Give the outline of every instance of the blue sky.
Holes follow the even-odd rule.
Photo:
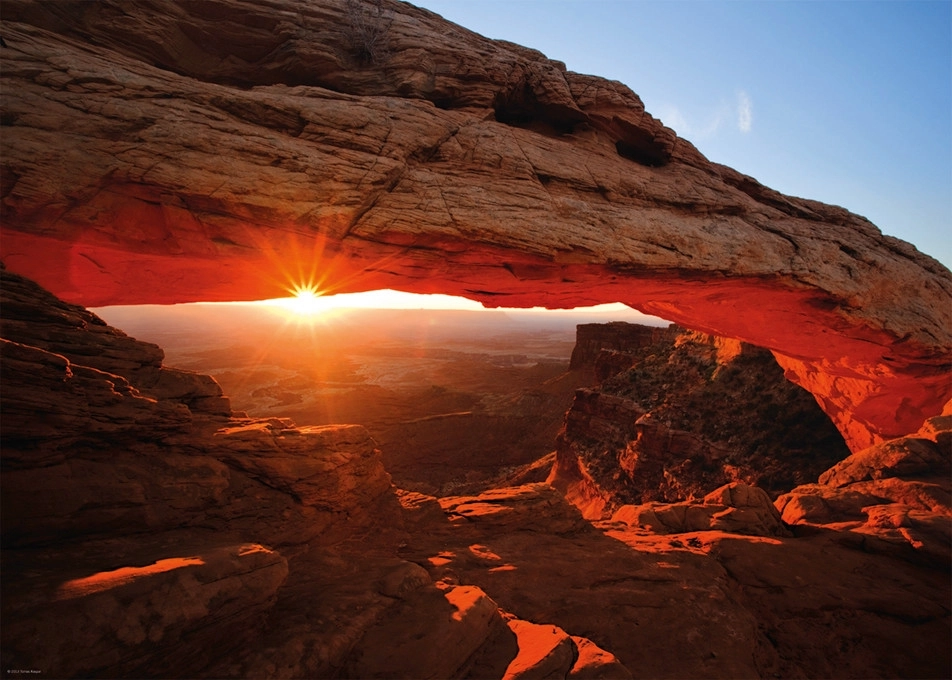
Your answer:
[[[855,1],[633,0],[418,0],[413,2],[486,37],[507,39],[539,50],[551,58],[564,61],[570,70],[623,81],[642,98],[648,111],[696,145],[711,160],[728,165],[784,193],[840,205],[871,220],[885,233],[900,237],[952,268],[952,1]]]

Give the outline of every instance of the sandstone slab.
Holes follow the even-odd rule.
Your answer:
[[[278,421],[262,421],[220,429],[215,435],[216,452],[230,464],[247,472],[263,483],[290,494],[302,504],[320,509],[356,512],[372,504],[377,497],[390,491],[390,477],[385,471],[374,442],[364,427],[343,425],[290,428]]]
[[[819,483],[801,486],[778,498],[776,505],[788,525],[842,526],[862,536],[868,549],[893,554],[904,559],[948,566],[952,557],[952,481],[949,476],[951,450],[937,443],[944,442],[952,428],[952,422],[944,416],[930,420],[916,435],[888,441],[851,455],[820,476]]]
[[[543,482],[516,487],[490,490],[474,497],[447,497],[439,500],[440,505],[451,521],[477,524],[484,527],[496,527],[504,529],[536,530],[556,534],[580,531],[588,526],[578,511],[565,501],[564,497],[552,487]]]
[[[710,493],[700,502],[687,502],[670,504],[652,503],[639,506],[623,505],[612,516],[612,522],[622,522],[633,527],[644,527],[657,534],[682,533],[712,530],[759,536],[784,536],[789,535],[781,523],[781,516],[766,493],[761,489],[736,481]]]

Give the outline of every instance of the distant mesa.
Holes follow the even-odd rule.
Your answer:
[[[678,333],[678,328],[661,328],[623,322],[580,324],[577,329],[576,343],[570,361],[570,369],[577,370],[588,368],[595,368],[596,360],[602,352],[615,350],[629,353],[658,343],[666,339],[673,339]]]

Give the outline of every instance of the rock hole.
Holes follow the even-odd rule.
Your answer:
[[[648,167],[662,167],[668,163],[670,156],[665,148],[659,144],[647,133],[639,131],[640,135],[632,135],[626,140],[618,140],[615,145],[617,153],[622,157]]]
[[[528,129],[550,136],[556,137],[571,134],[577,125],[585,120],[585,116],[579,111],[570,107],[554,103],[548,103],[540,100],[528,83],[509,92],[497,94],[493,106],[496,120],[508,126]]]

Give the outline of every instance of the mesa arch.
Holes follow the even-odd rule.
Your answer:
[[[289,286],[314,280],[333,293],[381,288],[458,294],[492,305],[565,307],[618,301],[696,329],[771,348],[791,378],[813,393],[854,449],[914,431],[952,397],[952,274],[941,264],[844,209],[780,194],[729,168],[711,162],[647,113],[638,97],[622,84],[576,73],[530,49],[481,37],[409,4],[384,2],[387,51],[370,58],[355,40],[353,20],[343,0],[191,3],[162,0],[148,6],[121,1],[48,6],[10,0],[4,6],[2,62],[2,260],[8,268],[33,278],[61,297],[86,305],[261,299],[285,294]]]

